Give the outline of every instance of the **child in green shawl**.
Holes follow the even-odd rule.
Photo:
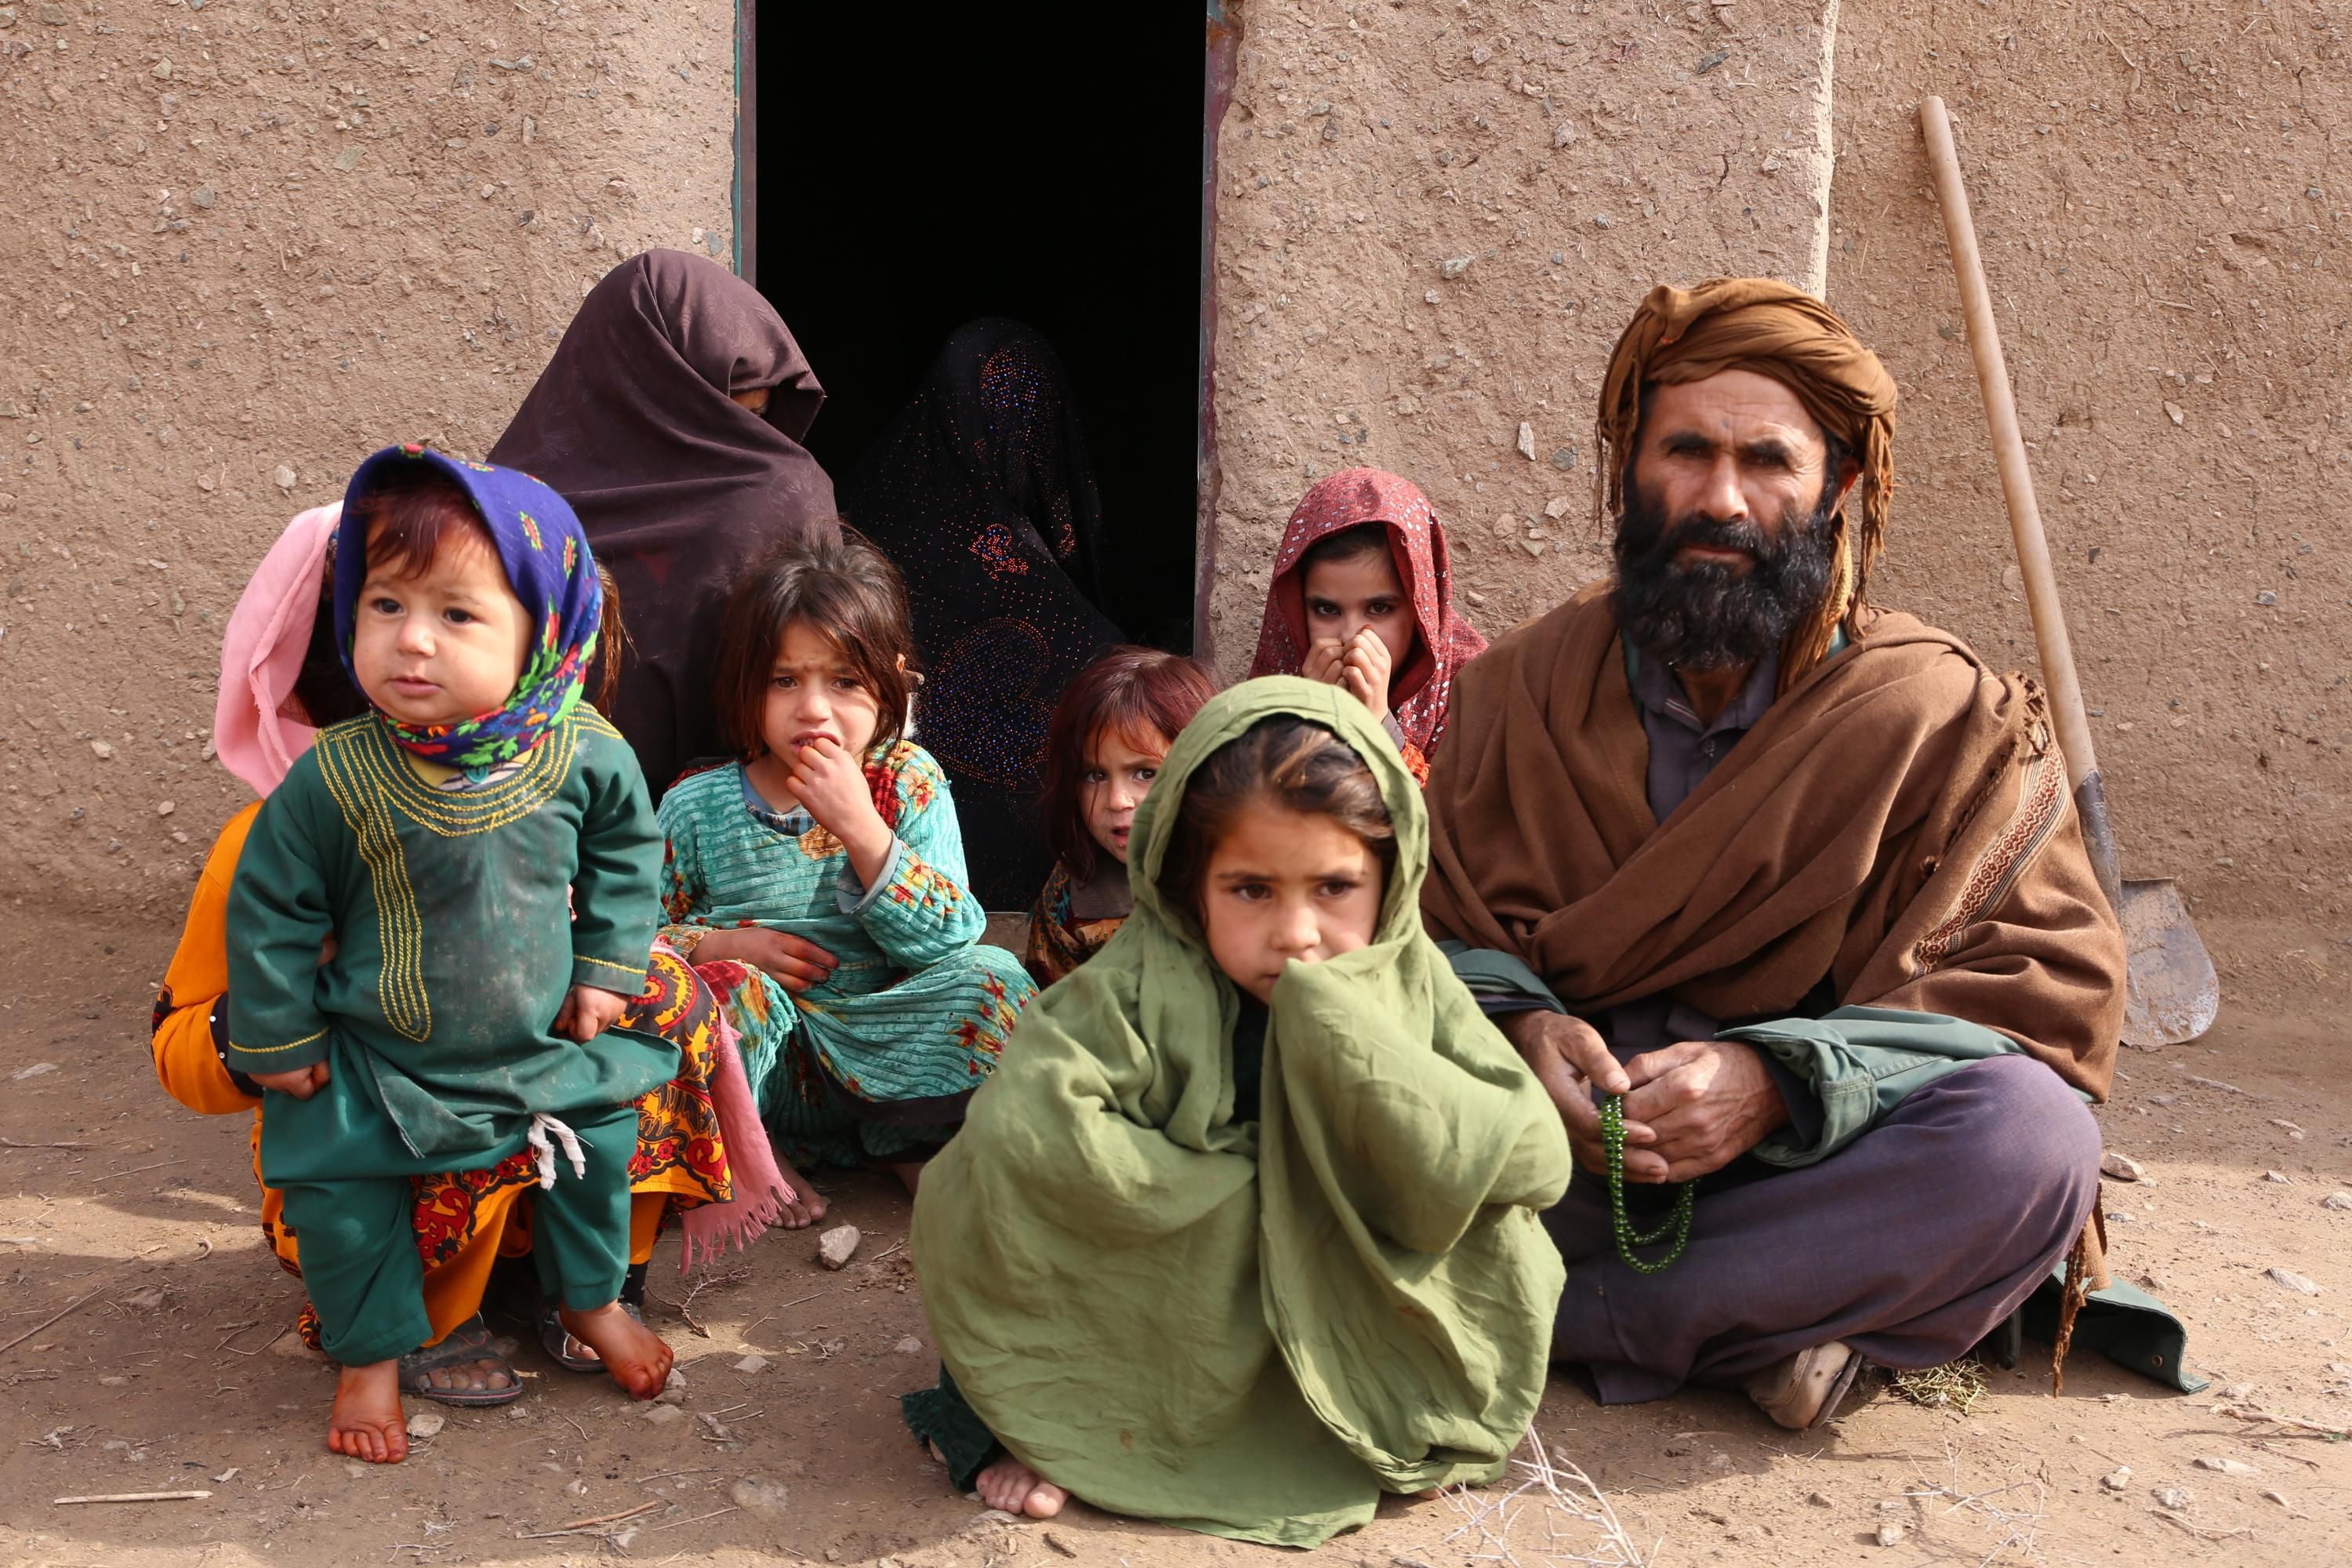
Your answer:
[[[1129,864],[1135,911],[1103,951],[1025,1011],[996,1076],[973,1097],[964,1131],[937,1157],[916,1201],[913,1248],[944,1371],[940,1386],[906,1398],[908,1425],[992,1506],[1046,1518],[1069,1498],[1238,1539],[1308,1547],[1370,1519],[1379,1495],[1497,1477],[1539,1400],[1562,1268],[1536,1216],[1563,1192],[1570,1160],[1558,1114],[1421,930],[1417,902],[1427,855],[1427,819],[1407,763],[1361,705],[1338,688],[1280,676],[1247,682],[1211,701],[1178,739],[1134,822]]]

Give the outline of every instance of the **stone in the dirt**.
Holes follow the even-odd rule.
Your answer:
[[[2157,1503],[2165,1509],[2177,1511],[2187,1510],[2192,1500],[2190,1494],[2183,1489],[2176,1487],[2155,1488],[2152,1494]]]
[[[1834,1506],[1830,1497],[1822,1491],[1817,1490],[1809,1494],[1806,1500],[1809,1505],[1817,1507],[1829,1508]]]
[[[2106,1491],[2122,1492],[2127,1489],[2132,1474],[2129,1465],[2121,1465],[2115,1470],[2101,1478],[2100,1484]]]
[[[120,1304],[139,1311],[152,1311],[163,1306],[167,1299],[168,1293],[164,1286],[154,1285],[143,1288],[119,1299]]]
[[[925,1348],[923,1342],[918,1337],[909,1335],[902,1338],[894,1344],[894,1352],[901,1354],[920,1354]]]
[[[2321,1288],[2306,1277],[2280,1267],[2273,1267],[2266,1270],[2267,1276],[2275,1282],[2300,1294],[2315,1296],[2321,1293]]]
[[[350,1462],[344,1466],[348,1477],[355,1479],[362,1478],[368,1474],[371,1467],[364,1462]]]
[[[735,1370],[746,1373],[756,1373],[764,1370],[770,1363],[768,1358],[755,1352],[741,1357],[734,1364]]]
[[[2275,1170],[2265,1170],[2263,1179],[2266,1183],[2275,1184],[2291,1184],[2293,1179],[2282,1172]]]
[[[2145,1169],[2138,1162],[2118,1152],[2110,1150],[2104,1152],[2100,1163],[2102,1174],[2120,1182],[2139,1182],[2145,1174]]]
[[[2220,1391],[2220,1395],[2224,1401],[2234,1402],[2243,1401],[2252,1397],[2255,1391],[2255,1385],[2248,1382],[2233,1382],[2223,1386]]]
[[[278,488],[284,490],[289,490],[296,485],[298,479],[297,471],[289,466],[282,464],[276,467],[273,472],[273,480]]]
[[[1050,1549],[1065,1558],[1075,1559],[1079,1555],[1077,1550],[1057,1532],[1050,1530],[1043,1531],[1043,1539]]]
[[[2252,1477],[2261,1473],[2255,1467],[2236,1459],[2220,1456],[2200,1456],[2194,1460],[2195,1465],[2202,1469],[2232,1476]]]
[[[2320,1205],[2330,1210],[2342,1211],[2352,1211],[2352,1193],[2336,1192],[2328,1194],[2320,1200]]]
[[[664,1425],[681,1419],[686,1413],[675,1404],[656,1403],[645,1407],[643,1418],[650,1424]]]
[[[412,1438],[427,1439],[438,1436],[446,1426],[446,1417],[437,1411],[420,1411],[408,1417],[405,1429]]]
[[[1475,258],[1470,255],[1443,259],[1440,268],[1442,278],[1450,279],[1461,277],[1467,269]]]
[[[861,1234],[856,1226],[845,1224],[823,1232],[818,1240],[818,1260],[828,1269],[837,1270],[845,1266],[855,1253],[861,1240]]]
[[[1901,1543],[1906,1537],[1906,1531],[1901,1524],[1890,1521],[1880,1523],[1875,1533],[1875,1542],[1882,1547],[1892,1547]]]
[[[658,1403],[674,1405],[681,1403],[686,1395],[687,1383],[682,1373],[674,1366],[669,1372],[663,1389],[656,1397]]]
[[[1517,426],[1516,447],[1520,455],[1529,461],[1534,461],[1537,456],[1534,432],[1531,423],[1522,420]]]
[[[785,1510],[788,1500],[787,1489],[782,1483],[757,1477],[746,1477],[736,1481],[730,1489],[730,1500],[737,1507],[751,1510],[773,1511]]]
[[[2274,1489],[2266,1489],[2260,1494],[2263,1499],[2283,1507],[2292,1506],[2282,1492]]]

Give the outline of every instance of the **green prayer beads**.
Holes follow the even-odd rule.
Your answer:
[[[1619,1255],[1629,1267],[1644,1275],[1662,1271],[1681,1257],[1689,1237],[1695,1205],[1695,1184],[1681,1184],[1675,1207],[1664,1224],[1646,1235],[1636,1232],[1626,1212],[1623,1178],[1624,1134],[1622,1096],[1603,1096],[1600,1110],[1613,1230]],[[1673,1233],[1670,1251],[1654,1261],[1645,1261],[1633,1255],[1636,1247],[1656,1246]]]

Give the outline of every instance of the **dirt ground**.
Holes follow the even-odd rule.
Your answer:
[[[196,1119],[165,1100],[152,1079],[142,1026],[169,933],[9,924],[7,950],[96,955],[68,984],[25,975],[0,1004],[0,1055],[12,1081],[0,1118],[0,1244],[10,1251],[0,1359],[0,1562],[32,1564],[581,1563],[617,1556],[654,1563],[892,1563],[895,1568],[1056,1568],[1059,1561],[1175,1568],[1266,1552],[1076,1510],[1049,1528],[983,1517],[903,1435],[895,1399],[934,1375],[919,1293],[904,1249],[908,1204],[893,1185],[859,1174],[830,1184],[835,1215],[866,1233],[857,1260],[837,1276],[819,1268],[808,1236],[773,1233],[707,1281],[678,1279],[671,1242],[656,1258],[652,1320],[679,1352],[684,1415],[653,1419],[598,1377],[572,1375],[522,1349],[527,1396],[504,1411],[445,1410],[447,1425],[403,1467],[368,1470],[325,1452],[320,1435],[333,1373],[290,1333],[300,1295],[261,1243],[241,1118]],[[1769,1426],[1736,1394],[1696,1391],[1658,1405],[1603,1411],[1559,1377],[1535,1426],[1544,1444],[1594,1477],[1648,1563],[2336,1563],[2352,1558],[2352,1445],[2219,1416],[2221,1395],[2340,1428],[2352,1422],[2352,1214],[2321,1201],[2352,1186],[2352,1105],[2340,1068],[2346,962],[2289,926],[2228,931],[2226,948],[2272,956],[2224,974],[2232,1002],[2206,1042],[2160,1054],[2128,1053],[2106,1132],[2153,1180],[2105,1186],[2117,1272],[2154,1286],[2189,1324],[2191,1364],[2215,1382],[2205,1396],[2181,1397],[2095,1359],[2075,1362],[2062,1399],[2050,1398],[2041,1346],[1965,1414],[1886,1397],[1801,1438]],[[1501,1494],[1386,1506],[1375,1525],[1323,1551],[1363,1568],[1474,1568],[1498,1550],[1465,1527]],[[1525,1499],[1503,1509],[1516,1561],[1530,1568],[1596,1549],[1596,1527]],[[67,1495],[206,1489],[201,1501],[57,1507]],[[653,1510],[592,1533],[543,1533],[648,1503]],[[2266,1277],[2277,1266],[2318,1285],[2307,1298]]]

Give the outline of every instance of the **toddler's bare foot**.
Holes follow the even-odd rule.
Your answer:
[[[977,1489],[983,1500],[992,1508],[1040,1520],[1056,1517],[1069,1498],[1066,1490],[1047,1481],[1025,1465],[1009,1458],[983,1469],[977,1479]]]
[[[566,1331],[598,1353],[614,1382],[635,1399],[651,1400],[662,1392],[673,1362],[673,1352],[660,1336],[634,1319],[616,1301],[591,1310],[561,1310],[557,1315]]]
[[[782,1206],[782,1217],[780,1223],[784,1228],[804,1228],[824,1218],[828,1210],[827,1202],[812,1184],[779,1155],[777,1164],[783,1180],[795,1196]]]
[[[408,1446],[399,1391],[397,1360],[385,1360],[373,1364],[342,1368],[331,1414],[327,1443],[331,1451],[371,1463],[399,1463],[407,1457]]]

